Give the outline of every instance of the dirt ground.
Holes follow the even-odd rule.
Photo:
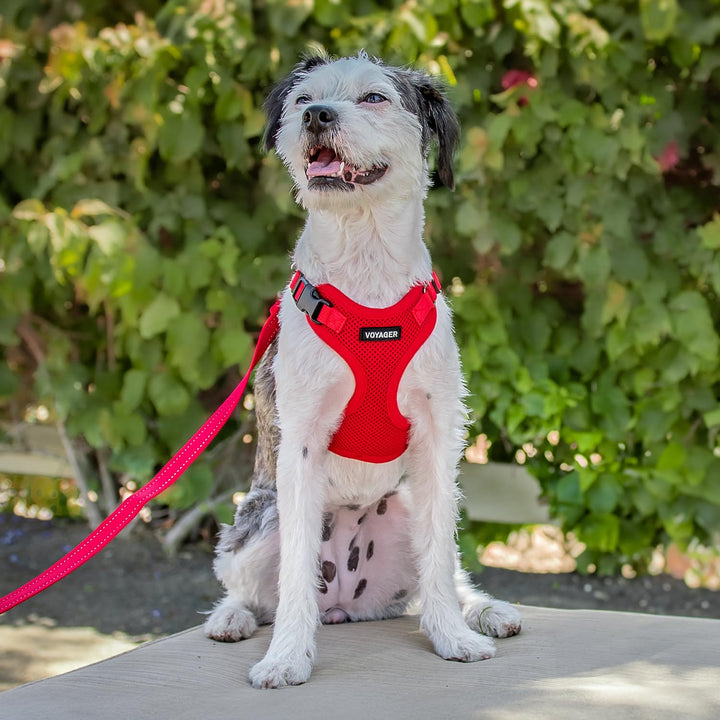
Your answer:
[[[0,670],[0,690],[71,667],[61,663],[63,647],[77,655],[77,666],[120,651],[142,641],[182,630],[203,622],[202,612],[209,610],[220,595],[220,587],[212,573],[212,549],[199,544],[186,547],[177,557],[168,558],[151,532],[140,527],[128,538],[119,538],[91,561],[51,588],[0,617]],[[581,576],[572,572],[532,573],[487,567],[473,579],[490,594],[515,603],[560,608],[591,608],[663,614],[720,618],[720,592],[706,589],[691,589],[682,581],[664,574],[639,578]],[[4,595],[38,574],[82,540],[87,532],[85,525],[54,520],[46,522],[0,514],[0,595]],[[103,646],[98,655],[90,652],[93,638]],[[37,666],[44,653],[53,655],[43,667]],[[75,634],[61,635],[72,628]]]

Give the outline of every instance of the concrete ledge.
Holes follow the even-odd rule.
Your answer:
[[[58,720],[232,719],[316,718],[337,715],[347,720],[450,718],[531,719],[649,718],[711,718],[720,716],[720,621],[585,610],[571,611],[524,607],[524,632],[517,637],[499,641],[496,659],[468,665],[440,660],[419,630],[416,616],[387,621],[322,627],[318,633],[318,662],[309,684],[277,691],[256,691],[249,686],[246,676],[251,665],[262,657],[270,639],[270,628],[264,628],[254,637],[236,645],[207,641],[198,627],[146,645],[119,656],[55,678],[32,683],[0,694],[0,717],[15,720],[35,720],[48,717]]]

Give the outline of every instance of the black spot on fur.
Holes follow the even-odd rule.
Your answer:
[[[359,562],[359,553],[360,549],[359,546],[354,546],[351,551],[348,560],[347,567],[348,571],[353,572],[357,570]]]
[[[383,497],[378,504],[377,509],[376,511],[378,515],[384,515],[387,511],[387,498]]]
[[[334,579],[336,575],[336,566],[333,562],[325,560],[322,564],[322,577],[327,583],[331,583]]]
[[[334,528],[333,523],[334,518],[332,513],[328,512],[323,515],[323,520],[322,541],[325,542],[329,541],[332,535],[333,529]]]
[[[359,510],[360,506],[361,505],[355,504],[349,504],[345,507],[350,511],[355,511]]]
[[[308,456],[308,449],[305,445],[302,449],[302,455],[305,460]]]
[[[394,595],[393,599],[396,600],[400,600],[406,597],[408,593],[407,594],[407,590],[403,589],[401,589]]]
[[[429,401],[432,397],[431,393],[427,393],[426,396],[426,397]]]
[[[320,593],[323,594],[327,594],[328,590],[327,584],[321,579],[319,582],[318,588]]]
[[[367,513],[366,513],[360,517],[357,522],[358,525],[362,524],[366,518],[367,517]]]
[[[367,560],[371,559],[374,553],[374,541],[370,541],[367,548],[366,557]]]
[[[356,587],[353,597],[353,599],[358,599],[362,594],[366,588],[367,584],[367,579],[361,579]]]

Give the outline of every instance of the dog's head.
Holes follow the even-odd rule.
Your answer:
[[[368,196],[374,200],[425,192],[428,181],[426,159],[431,141],[436,141],[438,148],[437,170],[441,181],[451,189],[454,184],[452,159],[459,135],[459,127],[454,111],[435,80],[421,72],[386,66],[362,53],[355,57],[332,60],[323,56],[309,58],[300,63],[289,76],[275,87],[265,103],[268,118],[266,145],[268,150],[275,149],[291,172],[299,192],[299,199],[308,207],[325,206],[329,203],[354,203]]]

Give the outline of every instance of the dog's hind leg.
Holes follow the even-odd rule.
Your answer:
[[[260,624],[272,623],[277,605],[277,594],[279,551],[279,539],[275,490],[265,488],[253,488],[237,511],[234,524],[223,528],[214,565],[216,575],[227,591],[226,595],[210,614],[205,623],[204,629],[206,636],[220,641],[233,642],[250,637]]]

